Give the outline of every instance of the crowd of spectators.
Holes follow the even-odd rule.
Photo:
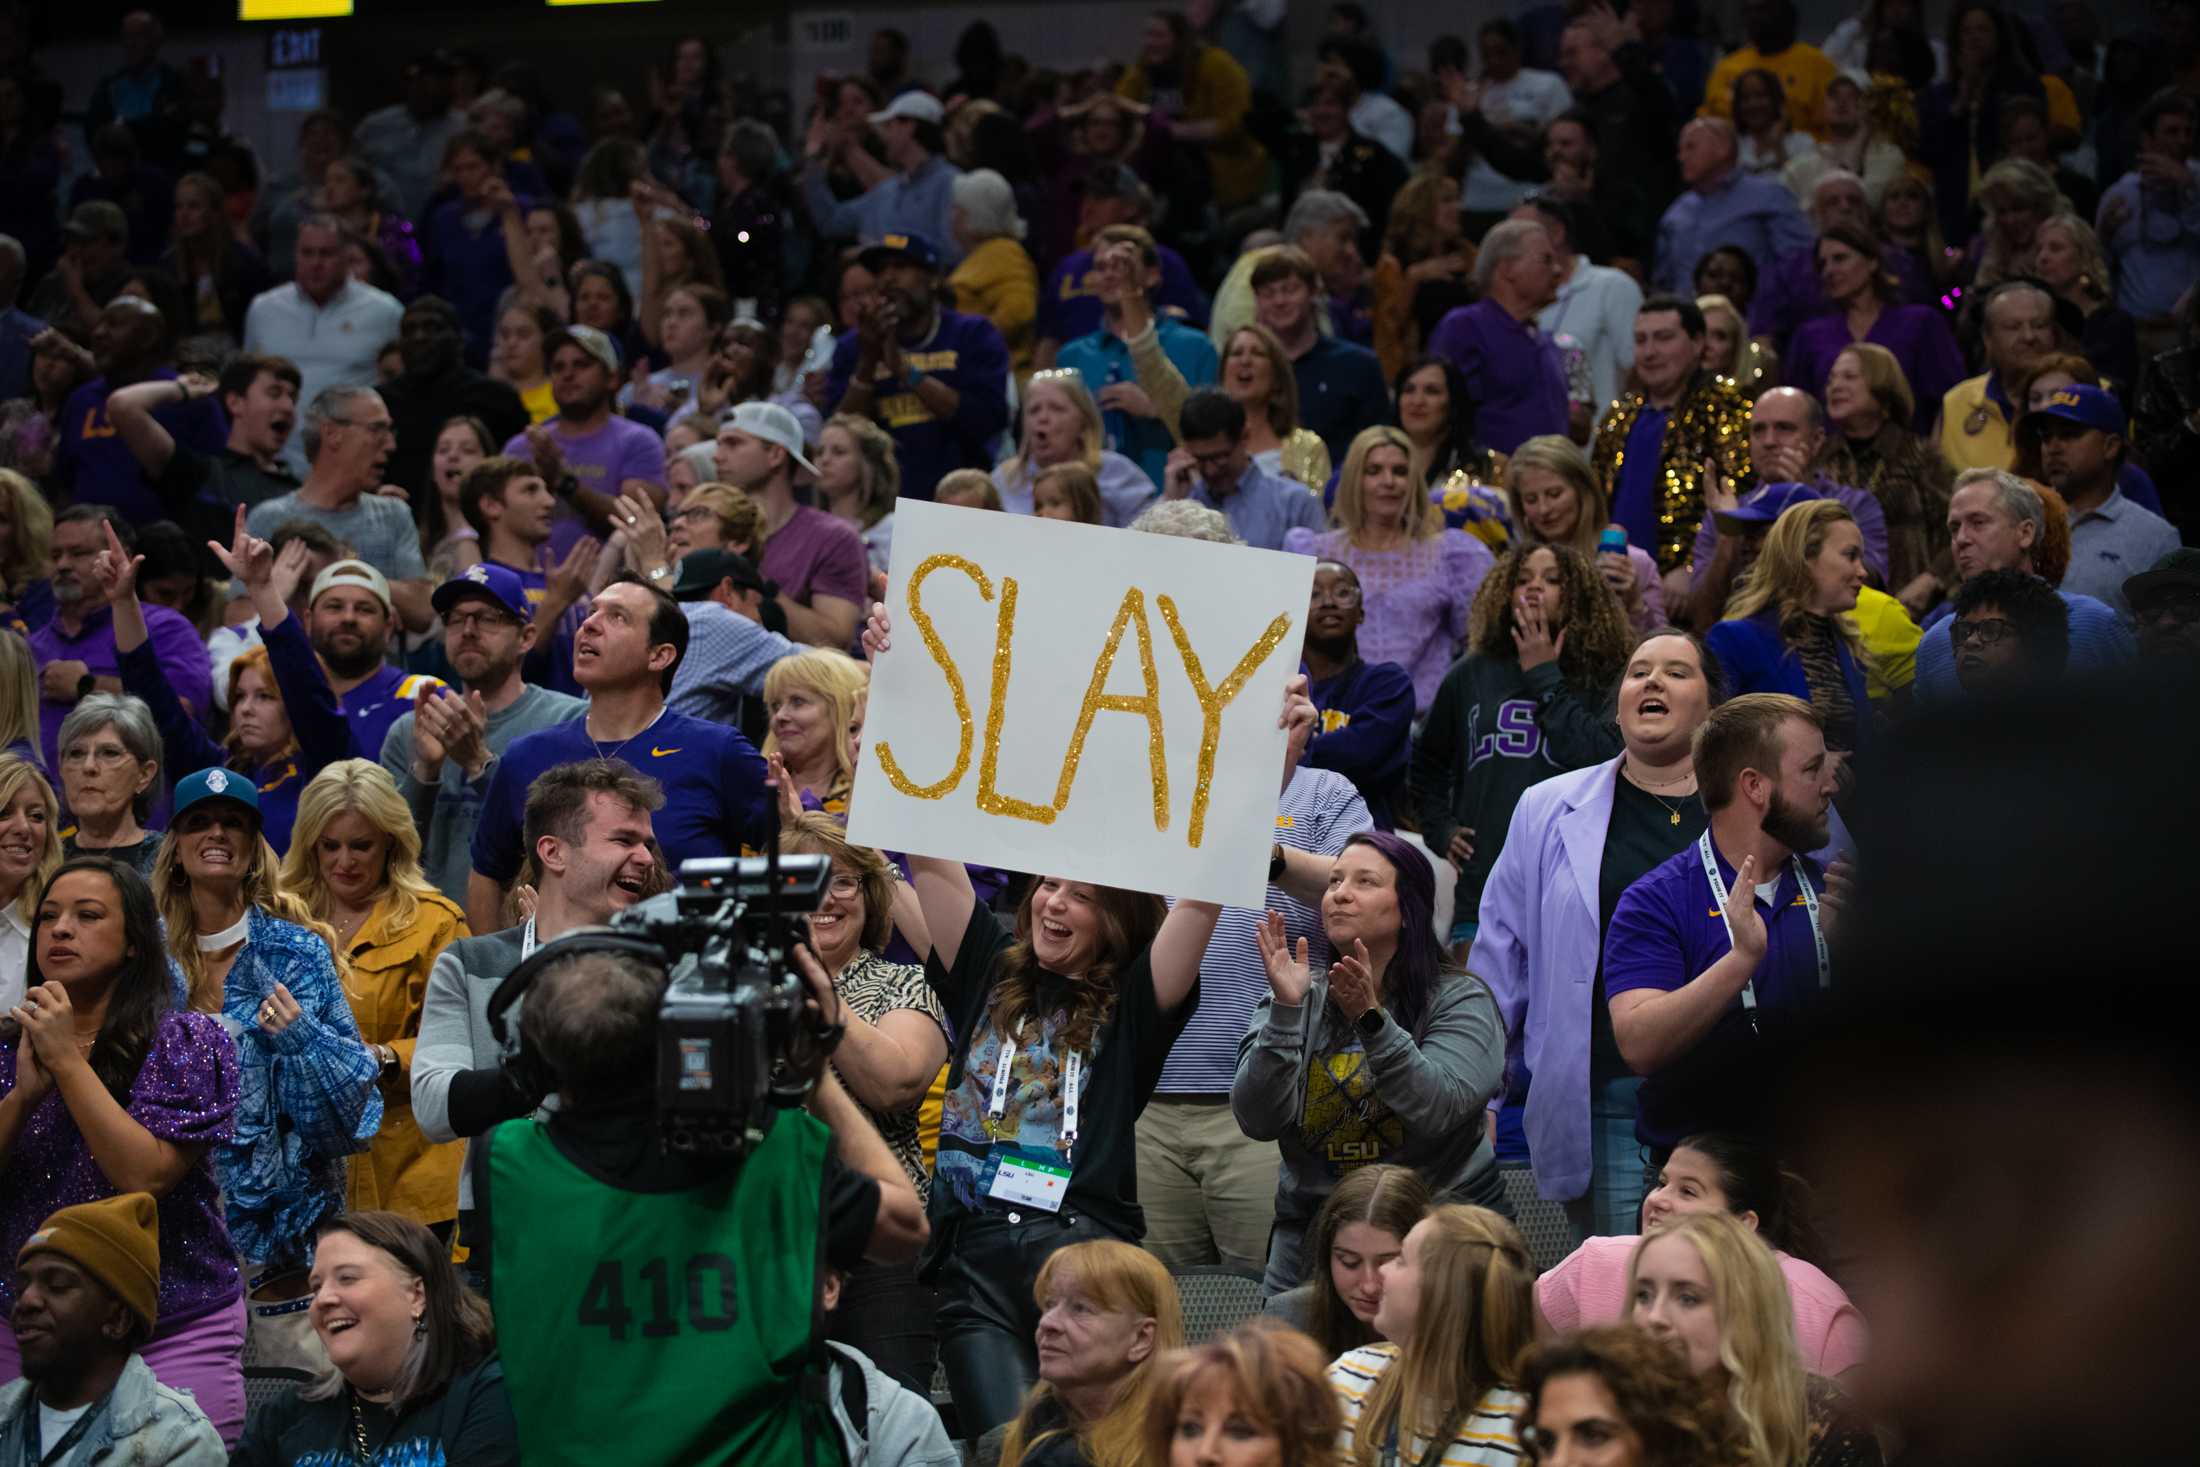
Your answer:
[[[1279,0],[1205,0],[1145,17],[1108,60],[1012,55],[981,19],[932,78],[891,27],[801,109],[730,75],[717,37],[683,36],[640,88],[554,98],[531,65],[439,50],[412,59],[367,112],[313,111],[281,176],[224,126],[219,72],[173,65],[154,14],[124,20],[119,64],[79,97],[47,79],[17,10],[0,11],[0,1377],[0,1458],[265,1463],[811,1461],[1046,1464],[1590,1463],[1845,1467],[2016,1439],[1966,1412],[1960,1364],[1998,1338],[1930,1321],[2023,1290],[2022,1258],[1919,1262],[1961,1208],[2017,1216],[2041,1156],[1940,1143],[1932,1084],[1827,1082],[1828,1041],[1928,1058],[1982,1039],[1894,981],[1944,879],[1954,922],[2060,923],[1986,832],[2015,805],[2063,806],[2049,757],[2100,765],[2036,870],[2115,886],[2127,958],[2178,914],[2155,836],[2193,814],[2188,754],[2014,711],[2116,677],[2175,693],[2200,655],[2200,7],[2163,0],[2127,35],[2089,6],[1871,0],[1814,44],[1789,0],[1744,0],[1731,36],[1686,0],[1536,4],[1404,55],[1361,4],[1332,4],[1302,47]],[[1307,555],[1314,563],[1263,909],[1239,909],[852,845],[845,833],[903,499],[1067,520]],[[681,864],[773,843],[830,865],[801,966],[814,1010],[844,1030],[809,1109],[743,1164],[789,1181],[818,1237],[721,1275],[746,1331],[729,1372],[634,1366],[620,1280],[564,1276],[527,1237],[616,1225],[559,1178],[669,1194],[719,1185],[652,1150],[636,1101],[601,1088],[606,1026],[662,991],[614,961],[550,964],[511,1023],[549,1069],[508,1064],[502,979],[676,882]],[[2120,999],[2098,1096],[2064,1074],[2035,1096],[1983,1061],[1974,1124],[2123,1153],[2191,1123],[2189,1080],[2145,1090],[2165,1040]],[[2021,1371],[2003,1399],[2041,1461],[2114,1403]],[[1255,1279],[1265,1318],[1189,1345],[1175,1276],[1207,1268]],[[1540,1272],[1516,1213],[1562,1215],[1573,1248]],[[2071,1040],[2051,1019],[1992,1028],[2001,1062]],[[1807,1154],[1779,1100],[1844,1091]],[[2176,1167],[2126,1218],[2175,1216],[2200,1186]],[[2111,1088],[2145,1124],[2069,1140]],[[246,1412],[245,1360],[306,1382]],[[2060,1334],[2068,1315],[2008,1307],[2006,1339]],[[796,1227],[747,1192],[721,1210],[739,1228]],[[2002,1006],[2060,1011],[2068,995],[2025,977]],[[690,1328],[724,1331],[695,1268],[685,1277]],[[1941,791],[1971,822],[1933,866]],[[2124,1277],[2090,1301],[2153,1318]],[[649,1412],[570,1396],[654,1389]],[[1856,1156],[1900,1131],[1887,1175]]]

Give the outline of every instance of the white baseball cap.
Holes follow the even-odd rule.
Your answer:
[[[306,605],[311,606],[327,590],[344,584],[366,588],[379,599],[388,611],[393,605],[389,584],[382,572],[362,560],[347,559],[333,562],[317,576],[312,585]]]
[[[868,120],[871,125],[880,126],[893,119],[904,118],[939,125],[944,121],[944,108],[939,99],[921,90],[907,90],[894,97],[884,110],[869,115]]]
[[[785,448],[792,462],[814,475],[817,470],[804,454],[804,435],[799,421],[789,409],[777,403],[750,401],[738,404],[720,426],[720,435],[730,432],[738,432]]]

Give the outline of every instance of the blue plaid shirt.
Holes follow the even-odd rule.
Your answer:
[[[220,1020],[236,1041],[241,1077],[234,1136],[214,1153],[231,1238],[241,1256],[258,1266],[307,1260],[313,1228],[344,1204],[346,1156],[366,1150],[381,1124],[384,1106],[376,1083],[380,1067],[361,1037],[329,949],[320,936],[255,907],[248,911],[248,935],[226,978]],[[270,1036],[257,1022],[257,1012],[277,984],[284,985],[303,1012],[282,1034]]]

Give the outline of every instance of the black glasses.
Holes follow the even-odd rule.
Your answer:
[[[2005,619],[1993,618],[1972,620],[1958,617],[1952,625],[1950,633],[1952,646],[1959,649],[1973,641],[1983,648],[1994,646],[2016,633],[2012,623]]]
[[[2188,625],[2200,621],[2200,591],[2186,590],[2174,590],[2160,593],[2133,607],[2135,616],[2141,621],[2152,622],[2170,621],[2180,625]]]

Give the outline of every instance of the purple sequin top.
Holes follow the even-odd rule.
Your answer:
[[[230,1138],[240,1089],[235,1044],[214,1015],[171,1011],[162,1017],[129,1097],[128,1114],[153,1136],[176,1145],[206,1148],[192,1167],[159,1202],[159,1323],[191,1318],[235,1301],[242,1292],[239,1270],[225,1224],[211,1156],[214,1144]],[[6,1185],[0,1187],[0,1258],[11,1259],[44,1219],[58,1209],[116,1195],[117,1189],[100,1168],[56,1088],[33,1109],[5,1162]],[[17,1051],[0,1047],[0,1096],[15,1087]],[[0,1311],[13,1310],[12,1267],[0,1271]]]

